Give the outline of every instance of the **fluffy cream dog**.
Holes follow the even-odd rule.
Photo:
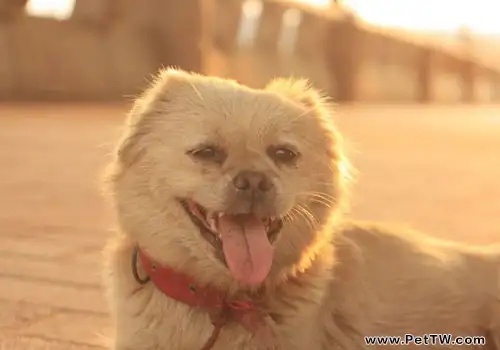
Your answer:
[[[176,70],[165,70],[134,105],[109,175],[110,194],[116,209],[120,230],[106,252],[109,298],[116,327],[114,350],[281,349],[360,349],[366,347],[365,336],[445,334],[456,336],[486,336],[489,349],[496,348],[500,339],[499,249],[470,248],[429,238],[410,231],[387,229],[368,224],[343,222],[341,215],[346,197],[347,167],[339,135],[332,122],[330,110],[316,91],[303,82],[276,80],[262,90],[250,89],[231,81],[191,74]]]

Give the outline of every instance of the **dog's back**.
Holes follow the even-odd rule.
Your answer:
[[[454,337],[463,336],[486,337],[488,348],[497,349],[500,333],[500,247],[469,247],[456,243],[441,241],[407,229],[383,227],[364,223],[350,223],[341,227],[336,237],[337,256],[339,261],[334,272],[333,295],[350,295],[358,300],[343,304],[358,305],[357,310],[350,313],[363,312],[363,328],[358,330],[364,336],[400,336],[404,338],[406,334],[421,336],[428,334],[450,334]],[[332,309],[337,310],[336,300],[331,299]],[[478,347],[485,349],[481,343]]]

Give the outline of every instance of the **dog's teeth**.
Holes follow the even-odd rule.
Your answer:
[[[209,216],[208,218],[207,216],[207,222],[211,228],[212,227],[215,225],[215,218],[213,216]]]

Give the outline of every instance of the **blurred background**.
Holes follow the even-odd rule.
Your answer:
[[[230,77],[257,88],[276,76],[306,77],[336,101],[333,116],[345,138],[347,152],[356,169],[351,217],[408,225],[439,237],[470,244],[489,245],[500,242],[500,29],[499,6],[492,0],[357,0],[331,1],[211,0],[0,0],[0,350],[105,350],[105,338],[109,333],[109,320],[101,286],[101,250],[108,236],[114,231],[114,221],[100,193],[100,174],[112,151],[131,102],[160,68],[171,65],[202,73]]]
[[[497,3],[487,0],[466,1],[448,0],[303,0],[289,1],[267,0],[148,0],[147,5],[141,0],[1,0],[0,5],[0,98],[4,100],[120,100],[124,96],[137,94],[159,67],[172,65],[204,73],[233,77],[250,86],[260,86],[276,75],[305,76],[340,102],[362,101],[403,102],[494,102],[500,99],[500,22],[495,18]]]

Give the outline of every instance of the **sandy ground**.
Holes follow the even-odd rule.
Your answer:
[[[56,105],[45,104],[24,106],[0,105],[0,350],[40,349],[67,350],[101,349],[108,326],[106,308],[100,288],[99,252],[112,226],[109,213],[99,194],[99,173],[119,132],[125,110],[124,106]],[[340,107],[336,119],[345,135],[352,160],[359,172],[354,189],[353,216],[358,218],[382,220],[408,224],[441,237],[472,243],[487,244],[500,241],[500,108],[374,106]]]

